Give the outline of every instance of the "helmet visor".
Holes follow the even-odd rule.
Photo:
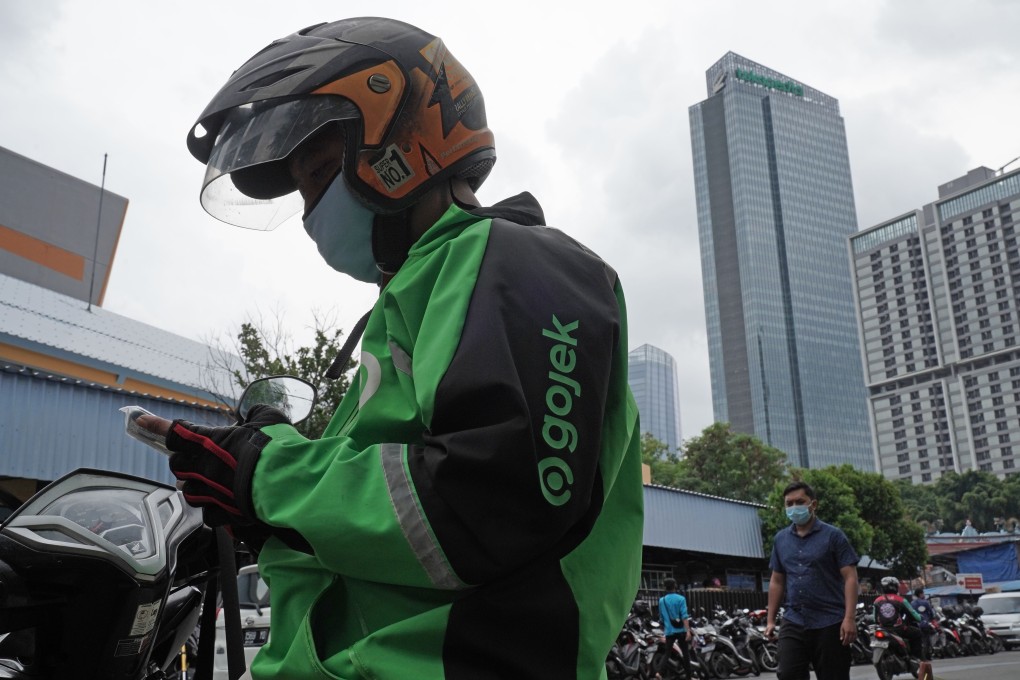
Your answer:
[[[201,204],[210,215],[230,224],[256,230],[272,230],[301,210],[303,202],[286,167],[285,158],[300,144],[320,128],[330,122],[357,119],[360,115],[356,106],[345,98],[332,96],[315,96],[281,102],[277,101],[258,102],[237,107],[228,112],[220,128],[208,161],[201,196]]]

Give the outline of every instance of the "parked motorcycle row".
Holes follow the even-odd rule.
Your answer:
[[[777,644],[764,638],[765,610],[751,612],[747,610],[728,612],[716,607],[710,614],[700,611],[690,619],[693,636],[690,645],[690,664],[692,677],[704,680],[759,675],[764,671],[775,671],[778,665]],[[636,679],[643,680],[654,678],[658,672],[664,680],[686,678],[679,644],[667,645],[665,634],[647,603],[638,600],[632,609],[606,661],[607,675],[610,680]]]
[[[758,675],[762,672],[774,672],[778,666],[777,642],[765,638],[765,610],[728,612],[716,606],[708,615],[702,610],[691,618],[692,633],[690,665],[693,678],[707,680]],[[633,607],[605,662],[609,680],[651,680],[659,673],[664,680],[687,680],[678,643],[668,647],[665,634],[651,607],[645,601],[637,601]],[[967,612],[956,606],[937,610],[937,615],[924,634],[929,657],[934,659],[995,653],[1004,649],[1002,641],[983,626],[980,607]],[[858,605],[856,619],[858,634],[850,649],[854,665],[873,664],[880,680],[890,680],[896,675],[910,673],[916,677],[919,660],[909,656],[909,644],[893,630],[883,629],[875,623],[871,610],[862,603]],[[781,611],[776,624],[781,623]]]

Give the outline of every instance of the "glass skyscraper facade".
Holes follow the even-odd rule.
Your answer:
[[[946,472],[985,471],[1004,477],[1020,472],[1020,348],[1020,248],[1016,226],[1020,218],[1020,171],[1001,175],[982,167],[939,187],[940,200],[851,236],[849,244],[869,397],[868,405],[878,469],[885,477],[923,483],[935,481]]]
[[[642,433],[651,433],[653,437],[666,444],[670,451],[675,451],[681,444],[681,430],[678,377],[675,361],[670,354],[654,346],[645,344],[629,352],[628,381],[638,406]]]
[[[858,334],[855,321],[850,271],[846,259],[846,242],[857,226],[845,131],[837,100],[774,70],[729,52],[706,72],[707,99],[689,108],[710,362],[714,417],[785,452],[790,463],[807,468],[847,463],[864,470],[874,469]]]

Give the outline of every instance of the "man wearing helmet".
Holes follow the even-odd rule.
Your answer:
[[[876,622],[883,627],[906,639],[909,644],[911,656],[918,659],[923,659],[922,635],[919,627],[922,617],[899,593],[900,584],[898,578],[891,576],[881,578],[880,586],[883,593],[873,602],[873,613]]]
[[[380,286],[380,297],[365,320],[359,374],[320,440],[304,440],[281,414],[265,408],[239,427],[205,428],[184,422],[148,421],[149,428],[166,432],[172,470],[184,483],[185,498],[261,550],[258,563],[273,592],[272,637],[252,665],[255,678],[597,678],[638,588],[643,523],[639,428],[627,381],[626,314],[616,272],[583,246],[545,224],[540,206],[528,193],[483,209],[473,195],[495,162],[494,144],[477,84],[436,36],[389,19],[360,18],[313,26],[271,44],[239,68],[204,111],[188,138],[189,151],[207,165],[201,203],[213,216],[240,226],[271,230],[303,207],[304,228],[332,268]]]

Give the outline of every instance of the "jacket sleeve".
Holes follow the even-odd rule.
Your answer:
[[[322,564],[338,573],[384,582],[449,589],[487,582],[539,558],[558,559],[584,538],[599,513],[603,497],[600,469],[601,439],[611,373],[623,325],[622,296],[614,271],[581,246],[552,229],[535,229],[527,239],[516,238],[512,227],[493,229],[474,277],[464,275],[463,258],[448,257],[421,317],[403,320],[415,340],[400,347],[398,332],[390,340],[394,361],[401,366],[403,385],[412,392],[421,422],[414,426],[421,436],[390,439],[381,431],[375,441],[339,436],[309,442],[284,425],[264,430],[273,437],[256,470],[255,506],[260,517],[272,525],[295,528],[311,545]],[[405,299],[386,302],[390,315],[414,307]]]
[[[903,604],[906,611],[914,620],[919,622],[923,619],[920,615],[912,606],[908,601],[904,600]]]

